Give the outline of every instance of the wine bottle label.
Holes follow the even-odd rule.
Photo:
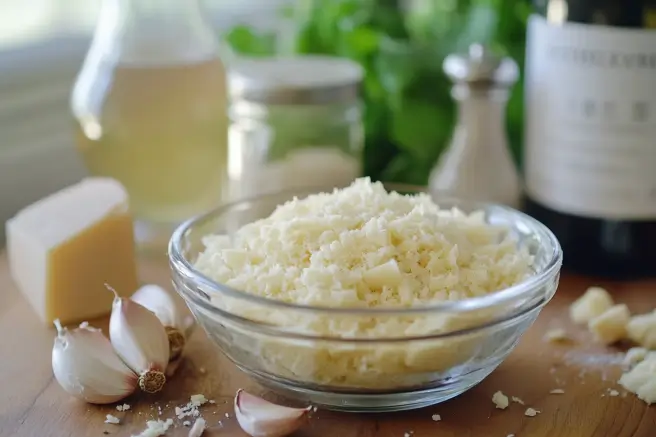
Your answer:
[[[535,15],[529,20],[526,69],[526,110],[525,169],[527,194],[534,200],[554,210],[584,217],[632,220],[656,219],[656,30],[622,28],[574,23],[550,24],[543,17]]]

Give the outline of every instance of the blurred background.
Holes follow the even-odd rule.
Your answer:
[[[54,191],[77,181],[87,173],[74,146],[74,126],[69,103],[71,89],[87,52],[101,6],[101,0],[0,0],[0,222],[4,222],[19,209]],[[211,22],[220,34],[239,24],[244,24],[257,29],[271,29],[277,25],[277,11],[284,0],[204,0],[205,9]],[[0,232],[0,242],[4,241],[4,227]]]
[[[528,2],[521,0],[360,0],[342,1],[244,0],[204,0],[205,11],[219,38],[225,42],[224,50],[251,56],[299,53],[331,54],[353,59],[364,67],[363,96],[366,107],[364,122],[366,141],[362,162],[364,173],[377,179],[425,185],[430,170],[449,137],[454,121],[454,105],[449,93],[451,84],[442,73],[442,60],[448,53],[465,49],[473,41],[489,42],[502,53],[510,54],[521,66],[523,62],[526,20],[531,10]],[[4,222],[20,208],[79,179],[86,171],[74,146],[74,133],[69,101],[71,89],[89,46],[101,5],[101,0],[0,0],[0,221]],[[508,132],[514,157],[519,162],[522,119],[522,87],[515,87],[508,106]]]
[[[4,221],[21,208],[89,174],[116,178],[128,191],[139,247],[164,248],[173,229],[183,220],[232,200],[305,185],[342,186],[361,175],[386,182],[426,186],[432,193],[499,203],[522,209],[554,231],[565,251],[565,265],[582,272],[628,276],[652,274],[656,243],[655,104],[656,0],[0,0],[0,221]]]

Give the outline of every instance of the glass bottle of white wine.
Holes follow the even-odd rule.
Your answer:
[[[125,186],[130,197],[130,206],[135,218],[135,231],[140,247],[161,249],[166,243],[174,226],[181,221],[215,207],[227,194],[227,117],[226,76],[212,28],[204,20],[198,0],[103,0],[101,12],[91,46],[73,89],[71,99],[72,112],[77,123],[77,147],[90,173],[95,176],[107,176],[117,179]]]
[[[525,175],[527,194],[526,211],[550,227],[560,240],[564,253],[564,265],[577,272],[616,277],[656,276],[656,0],[534,0],[536,13],[529,21],[526,69],[526,110]]]

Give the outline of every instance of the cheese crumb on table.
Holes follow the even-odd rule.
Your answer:
[[[132,437],[159,437],[165,435],[168,430],[173,424],[173,420],[169,418],[166,421],[158,420],[147,421],[146,425],[146,429],[137,435],[133,435]]]
[[[436,422],[441,421],[441,415],[437,414],[433,414],[432,416],[432,420]]]
[[[106,419],[104,423],[113,424],[118,424],[120,423],[120,419],[110,414],[106,414]]]
[[[644,360],[646,357],[649,351],[648,349],[641,347],[633,347],[628,350],[625,355],[623,361],[624,366],[630,367]]]
[[[649,404],[656,403],[656,352],[649,352],[642,361],[637,364],[633,368],[622,375],[618,382],[624,388],[630,392],[636,394],[638,398]]]
[[[570,339],[567,333],[564,329],[560,328],[555,328],[547,331],[543,338],[545,341],[553,343],[570,341]]]
[[[540,411],[530,407],[528,408],[527,408],[525,412],[525,416],[531,417],[535,417],[536,415],[540,413]]]
[[[610,308],[599,315],[591,319],[588,323],[588,327],[598,341],[608,345],[616,342],[627,337],[627,325],[630,321],[631,315],[628,308],[625,304],[618,304]]]
[[[618,391],[614,389],[609,389],[608,392],[609,396],[614,397],[618,396],[620,395],[619,391]]]
[[[514,396],[512,396],[511,400],[516,403],[521,404],[519,405],[523,405],[525,404],[524,402],[521,398]]]
[[[492,397],[492,401],[498,409],[504,409],[508,407],[509,403],[509,398],[504,394],[500,391],[498,391],[494,393]]]
[[[582,324],[587,323],[594,318],[600,315],[613,306],[613,300],[609,293],[604,289],[600,287],[589,287],[583,295],[576,300],[569,308],[570,316],[571,320],[578,324]]]
[[[554,389],[550,391],[550,394],[563,394],[566,392],[562,389]]]
[[[125,404],[121,405],[117,405],[116,408],[117,411],[122,412],[130,410],[131,406],[128,404]]]
[[[178,419],[182,419],[186,417],[198,417],[200,414],[199,407],[209,402],[207,398],[202,394],[195,394],[190,397],[190,401],[185,405],[181,407],[176,406],[174,410],[175,414]]]
[[[648,349],[656,349],[656,309],[650,313],[633,316],[627,325],[628,338],[640,345]]]
[[[108,283],[123,296],[129,296],[138,286],[134,244],[133,223],[128,210],[128,197],[126,191],[117,181],[107,178],[89,178],[53,194],[23,209],[6,223],[7,251],[11,275],[20,290],[42,321],[50,327],[56,318],[64,325],[101,316],[110,312],[113,297],[106,289],[104,284]]]
[[[200,406],[204,404],[208,401],[206,397],[202,394],[195,394],[190,397],[190,403],[191,403],[195,406]]]

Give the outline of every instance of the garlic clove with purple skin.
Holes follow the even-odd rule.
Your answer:
[[[109,330],[111,343],[120,358],[139,376],[138,383],[140,388],[147,393],[155,393],[161,390],[166,381],[165,370],[169,360],[169,342],[165,328],[155,314],[139,304],[127,298],[121,298],[112,288],[108,287],[115,295],[110,319]]]
[[[52,367],[55,378],[63,389],[70,394],[92,404],[106,404],[116,402],[132,394],[136,389],[138,382],[138,377],[129,367],[124,364],[114,350],[110,342],[99,329],[89,327],[86,323],[77,328],[70,330],[64,327],[56,320],[57,335],[54,341],[52,356]]]
[[[138,303],[155,314],[164,326],[168,336],[170,348],[170,360],[174,360],[180,356],[183,350],[187,340],[193,331],[195,324],[193,317],[183,300],[178,296],[159,286],[154,284],[148,284],[143,286],[134,293],[131,300]]]
[[[235,415],[240,426],[246,433],[252,437],[281,437],[289,435],[302,426],[308,414],[311,410],[311,407],[304,408],[300,409],[277,405],[258,397],[248,393],[241,389],[237,391],[234,403]]]

